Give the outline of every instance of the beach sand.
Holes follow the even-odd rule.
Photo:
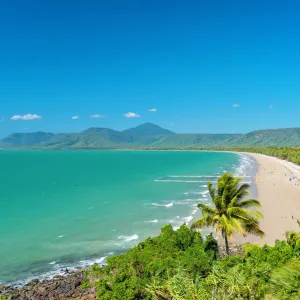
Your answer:
[[[253,243],[274,245],[275,241],[285,239],[285,231],[295,230],[300,230],[296,220],[300,218],[300,167],[291,163],[272,157],[260,154],[246,153],[257,161],[258,171],[256,176],[257,194],[257,198],[262,204],[261,210],[264,216],[264,220],[261,220],[260,225],[265,234],[264,238],[255,237],[250,235],[245,238],[238,238],[240,243],[248,242]]]

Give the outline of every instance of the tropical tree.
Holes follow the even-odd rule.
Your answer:
[[[295,300],[300,298],[300,263],[298,258],[294,258],[289,262],[281,267],[274,270],[271,276],[270,281],[269,288],[273,297],[271,299],[279,299],[283,300],[284,299]]]
[[[235,233],[241,234],[244,236],[251,234],[262,237],[264,233],[259,226],[259,219],[263,217],[259,211],[251,209],[261,206],[259,201],[255,199],[251,199],[243,200],[249,194],[248,190],[251,186],[249,184],[241,183],[242,179],[243,178],[235,177],[230,173],[224,173],[218,180],[216,189],[210,181],[208,184],[208,190],[214,205],[214,208],[199,202],[198,207],[202,212],[202,218],[192,224],[192,229],[198,229],[206,227],[211,227],[216,228],[216,233],[221,232],[222,235],[225,241],[226,253],[229,254],[229,248],[228,239]]]
[[[189,273],[180,267],[178,271],[174,276],[169,278],[161,285],[154,282],[147,287],[147,291],[152,295],[155,300],[168,300],[166,299],[181,300],[189,299],[198,300],[205,300],[210,299],[214,300],[235,299],[243,299],[242,294],[246,291],[252,293],[247,283],[247,279],[244,273],[239,269],[239,265],[228,270],[226,270],[219,264],[214,265],[210,274],[205,278],[200,276],[195,279],[190,278]]]

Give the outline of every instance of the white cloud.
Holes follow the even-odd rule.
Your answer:
[[[271,104],[269,107],[269,109],[273,109],[274,107],[275,106]]]
[[[22,116],[20,115],[15,115],[10,118],[10,120],[34,120],[41,119],[42,117],[36,114],[27,114]]]
[[[153,109],[150,109],[147,111],[152,112],[156,112],[158,110],[155,108],[151,108]]]
[[[129,112],[125,114],[124,113],[124,117],[129,118],[140,118],[140,115],[133,112]]]
[[[240,104],[233,104],[232,107],[236,108],[240,107]]]
[[[95,115],[91,115],[90,118],[95,119],[104,118],[104,116],[97,114],[93,114]]]
[[[79,116],[73,116],[72,119],[73,120],[79,119]]]

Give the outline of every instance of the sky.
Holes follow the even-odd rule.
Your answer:
[[[151,122],[176,132],[227,133],[242,133],[258,129],[300,127],[300,1],[228,0],[197,1],[183,0],[102,0],[93,1],[61,0],[16,0],[0,2],[0,137],[4,137],[13,132],[78,132],[90,127],[108,127],[119,131],[147,122]]]

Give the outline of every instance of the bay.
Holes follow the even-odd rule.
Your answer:
[[[101,262],[106,256],[123,252],[145,238],[158,234],[162,226],[169,223],[176,228],[185,222],[190,224],[193,217],[197,216],[196,203],[209,201],[206,186],[208,180],[214,180],[225,171],[239,172],[243,163],[241,156],[231,153],[179,151],[54,151],[38,150],[24,151],[12,150],[8,151],[0,151],[0,185],[1,189],[0,198],[1,207],[0,214],[0,284],[23,282],[37,276],[47,276],[55,274],[64,268],[79,265],[86,266],[95,261]]]

